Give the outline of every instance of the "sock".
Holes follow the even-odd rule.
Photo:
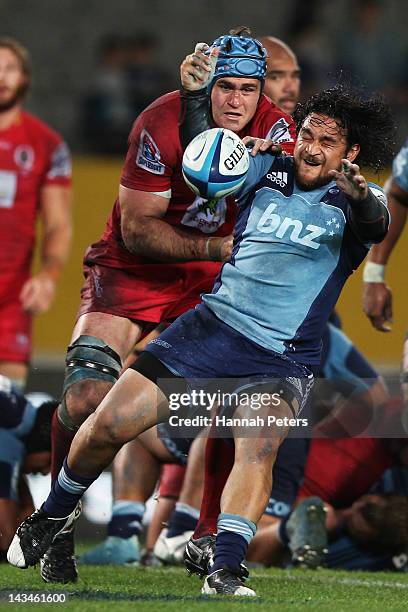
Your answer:
[[[108,525],[108,535],[127,539],[134,535],[139,535],[142,530],[142,521],[145,510],[145,504],[141,502],[136,502],[125,500],[116,500],[113,505],[111,519]]]
[[[244,560],[249,544],[256,532],[256,525],[250,520],[238,515],[225,513],[220,513],[217,524],[218,528],[216,539],[216,550],[213,564],[211,568],[211,573],[224,567],[226,567],[234,571],[239,571],[240,563]]]
[[[193,531],[196,527],[199,516],[199,510],[187,504],[181,502],[177,502],[175,508],[170,516],[169,525],[167,533],[167,537],[175,537],[187,531]]]
[[[193,537],[196,539],[217,532],[217,519],[220,513],[220,500],[226,482],[228,478],[234,462],[234,445],[220,438],[213,438],[209,437],[206,444],[205,461],[205,472],[203,496],[199,520],[196,527]]]
[[[288,546],[289,544],[289,537],[286,530],[286,525],[290,517],[290,515],[288,515],[288,516],[282,519],[279,526],[278,531],[278,537],[280,541],[283,545]]]
[[[61,423],[58,417],[57,410],[54,413],[52,420],[51,435],[52,446],[51,467],[51,476],[52,482],[56,481],[64,462],[65,457],[68,455],[71,444],[76,432],[68,429]]]
[[[78,502],[82,497],[85,492],[90,486],[99,476],[99,474],[93,477],[84,477],[77,474],[67,466],[67,459],[65,459],[57,479],[52,484],[51,491],[42,508],[49,517],[56,518],[63,518],[69,515],[75,508]]]

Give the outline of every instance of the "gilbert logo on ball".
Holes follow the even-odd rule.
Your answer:
[[[249,166],[249,153],[241,140],[233,131],[222,128],[214,128],[205,131],[194,138],[187,147],[184,154],[182,164],[182,170],[185,181],[195,193],[205,199],[220,198],[235,193],[244,183]]]

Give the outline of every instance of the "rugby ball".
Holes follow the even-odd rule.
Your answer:
[[[182,164],[183,176],[188,186],[192,189],[194,193],[206,199],[220,198],[234,193],[241,187],[245,180],[249,167],[249,154],[244,144],[238,136],[230,130],[222,128],[215,128],[205,131],[196,136],[189,144],[184,153]]]

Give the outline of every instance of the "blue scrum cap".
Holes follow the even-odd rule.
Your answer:
[[[219,50],[219,54],[216,65],[214,74],[209,87],[211,89],[217,79],[224,77],[244,77],[255,78],[263,81],[266,73],[266,67],[267,53],[265,49],[259,41],[251,37],[245,37],[237,35],[225,35],[216,39],[205,53],[209,55],[212,49],[216,46]]]

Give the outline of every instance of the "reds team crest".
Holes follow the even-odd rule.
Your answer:
[[[28,171],[32,169],[34,162],[35,155],[33,148],[29,145],[20,145],[15,148],[14,154],[14,160],[17,166],[18,166],[23,170]]]
[[[136,161],[136,165],[154,174],[163,175],[165,171],[165,165],[160,161],[161,157],[160,151],[155,142],[147,130],[143,129],[140,136],[139,146]]]

